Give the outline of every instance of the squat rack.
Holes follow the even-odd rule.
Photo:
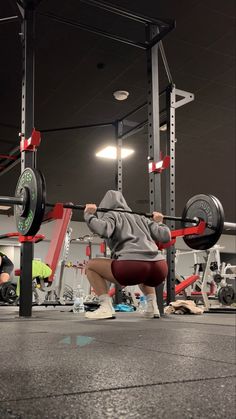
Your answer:
[[[157,19],[128,11],[98,0],[80,0],[80,2],[102,9],[107,12],[118,15],[126,19],[145,25],[146,37],[144,42],[136,41],[96,28],[78,21],[66,19],[51,13],[46,14],[38,13],[40,15],[56,21],[65,24],[100,35],[113,40],[145,50],[147,55],[148,93],[147,97],[148,117],[144,124],[148,126],[148,145],[150,160],[158,163],[161,154],[160,143],[159,89],[158,70],[158,51],[159,49],[170,85],[165,92],[167,109],[166,118],[168,138],[166,150],[170,157],[170,167],[166,189],[166,211],[173,216],[175,212],[175,108],[193,100],[193,95],[176,89],[173,82],[164,51],[162,40],[169,32],[175,28],[175,20]],[[12,22],[20,17],[21,23],[22,57],[22,86],[21,109],[21,140],[29,139],[34,126],[34,94],[35,74],[34,70],[35,56],[34,46],[36,9],[41,0],[16,0],[17,16],[0,19],[0,23]],[[20,283],[21,291],[19,316],[30,317],[32,313],[32,274],[33,242],[27,240],[21,244],[21,274]],[[150,212],[161,209],[161,181],[160,172],[154,170],[149,173],[149,184]],[[116,123],[116,134],[118,145],[117,172],[117,188],[122,189],[122,170],[121,151],[122,141],[128,133],[123,133],[123,122],[126,116]],[[175,264],[175,250],[173,245],[167,252],[167,257],[170,268],[167,282],[168,302],[174,300]],[[36,168],[36,159],[37,151],[36,147],[32,149],[21,147],[21,173],[27,167]],[[163,286],[158,289],[158,301],[161,311],[163,311]],[[129,131],[129,136],[133,133],[142,127],[138,126]],[[104,126],[112,124],[94,124],[93,126]],[[183,96],[182,100],[177,101],[177,96]],[[175,227],[172,221],[170,228]],[[71,129],[80,127],[67,127]]]
[[[194,100],[194,94],[176,88],[173,84],[169,84],[166,89],[158,94],[158,87],[149,88],[148,95],[148,103],[144,103],[131,112],[124,116],[121,120],[117,121],[117,146],[118,150],[117,155],[117,189],[122,192],[123,178],[121,152],[123,140],[143,129],[147,124],[148,128],[148,157],[149,163],[153,169],[149,170],[149,192],[150,212],[157,210],[163,212],[163,207],[161,199],[161,177],[162,169],[160,170],[155,168],[156,164],[160,162],[162,154],[160,148],[160,126],[166,125],[166,144],[165,154],[170,157],[170,163],[166,178],[166,191],[165,213],[170,214],[171,218],[175,216],[175,145],[176,141],[175,124],[175,110],[180,107]],[[166,249],[167,255],[167,261],[169,269],[167,280],[167,304],[175,300],[175,244]],[[141,109],[146,106],[148,107],[148,118],[131,129],[124,133],[124,120]],[[158,81],[158,64],[155,59],[149,72],[148,84],[151,85],[153,77]],[[158,305],[162,315],[163,313],[163,284],[156,288]],[[165,103],[165,108],[159,111],[159,98],[164,97]],[[175,229],[175,221],[166,221],[171,229]],[[159,54],[156,49],[155,58]],[[158,129],[154,129],[157,125]]]

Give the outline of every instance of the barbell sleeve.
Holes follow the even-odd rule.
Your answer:
[[[7,205],[24,205],[25,203],[23,198],[17,197],[0,196],[0,204]]]
[[[236,223],[226,222],[224,222],[224,228],[225,230],[236,231]]]

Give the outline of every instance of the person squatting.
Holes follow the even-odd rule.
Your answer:
[[[154,211],[152,219],[136,214],[131,214],[123,212],[114,212],[113,209],[131,211],[125,199],[120,191],[108,190],[98,207],[110,208],[110,211],[103,213],[96,213],[97,207],[95,204],[86,204],[84,212],[84,218],[90,230],[104,239],[111,251],[111,259],[94,258],[87,263],[86,274],[90,285],[98,296],[100,304],[99,308],[92,312],[86,312],[85,317],[89,319],[107,319],[115,317],[111,299],[108,294],[108,287],[107,282],[118,284],[124,287],[130,285],[138,285],[141,290],[147,299],[147,303],[146,318],[160,317],[156,299],[155,287],[161,284],[166,278],[168,271],[168,267],[164,256],[158,249],[156,242],[165,243],[170,241],[171,237],[170,229],[163,222],[163,214]]]

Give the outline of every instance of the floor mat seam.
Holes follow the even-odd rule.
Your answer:
[[[178,380],[162,382],[158,383],[134,385],[126,386],[120,386],[95,390],[89,390],[81,391],[66,393],[50,395],[38,396],[39,397],[34,396],[17,399],[0,400],[0,405],[4,403],[11,402],[18,402],[30,400],[50,398],[54,398],[58,397],[67,396],[79,395],[97,393],[101,393],[111,391],[126,390],[138,388],[145,388],[159,386],[163,386],[173,384],[181,384],[198,382],[218,380],[230,378],[235,378],[236,376],[235,374],[231,375],[226,375],[218,377],[211,377],[201,378],[189,380]]]

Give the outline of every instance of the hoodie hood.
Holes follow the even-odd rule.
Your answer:
[[[105,240],[111,252],[111,259],[136,260],[142,260],[153,261],[165,259],[163,255],[159,253],[158,248],[155,242],[166,242],[170,241],[171,237],[169,228],[164,225],[160,225],[154,221],[150,220],[146,217],[131,213],[123,213],[119,211],[125,210],[130,212],[131,210],[120,191],[109,190],[105,195],[98,207],[109,209],[108,213],[102,213],[98,212],[95,214],[85,213],[84,218],[90,230]],[[114,212],[115,209],[119,212]]]
[[[119,209],[124,210],[131,211],[131,209],[128,205],[125,199],[120,191],[110,190],[106,192],[106,193],[99,205],[99,207],[103,208],[114,209]],[[104,214],[105,213],[102,213],[98,212],[97,216],[99,217],[97,218],[102,218]]]

